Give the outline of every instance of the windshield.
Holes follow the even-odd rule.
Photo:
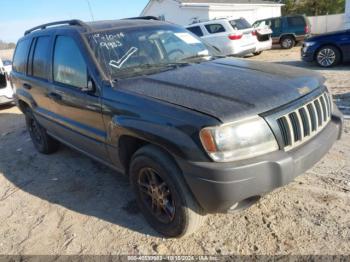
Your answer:
[[[155,73],[175,67],[185,65],[190,62],[199,61],[208,57],[211,53],[205,44],[196,37],[186,30],[175,26],[157,26],[159,27],[135,28],[129,28],[117,30],[105,31],[97,33],[88,34],[88,42],[102,68],[110,79],[117,79]]]

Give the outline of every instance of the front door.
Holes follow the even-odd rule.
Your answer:
[[[71,36],[56,36],[53,54],[53,67],[52,92],[48,95],[53,102],[55,128],[54,135],[62,139],[74,147],[90,155],[106,162],[110,162],[105,145],[106,133],[101,111],[99,89],[95,87],[95,91],[87,91],[88,82],[93,83],[93,81],[90,77],[86,61],[79,47],[79,41]]]

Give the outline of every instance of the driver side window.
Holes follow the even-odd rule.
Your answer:
[[[54,77],[54,81],[60,83],[79,88],[83,88],[87,86],[87,67],[83,57],[80,50],[75,42],[71,37],[63,36],[58,36],[56,39],[55,45],[53,67]]]

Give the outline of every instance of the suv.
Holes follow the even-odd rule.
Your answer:
[[[203,223],[206,214],[242,209],[255,203],[262,195],[288,183],[318,162],[328,151],[341,134],[342,116],[335,105],[322,77],[311,71],[280,65],[214,56],[200,40],[181,27],[161,21],[140,18],[86,23],[77,20],[58,22],[42,25],[28,31],[18,42],[13,61],[12,83],[15,88],[17,105],[25,116],[28,131],[37,150],[43,154],[55,153],[61,142],[128,176],[141,211],[150,224],[159,232],[167,236],[176,237],[191,233]]]
[[[237,19],[228,19],[217,19],[206,22],[202,22],[193,24],[187,27],[187,29],[197,36],[203,39],[204,41],[220,51],[222,54],[228,56],[228,55],[241,56],[256,52],[256,48],[257,40],[255,36],[255,32],[251,25],[243,18]]]
[[[254,27],[269,26],[273,32],[272,36],[273,44],[280,44],[283,49],[289,49],[295,46],[298,42],[303,41],[309,36],[310,32],[310,24],[306,16],[299,15],[295,15],[293,16],[286,16],[261,20],[256,21],[253,25]]]
[[[13,98],[13,91],[9,81],[9,77],[10,69],[8,66],[9,65],[4,65],[0,57],[0,105],[3,105],[13,103],[14,99]]]

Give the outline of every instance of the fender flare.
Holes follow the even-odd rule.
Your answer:
[[[193,159],[195,154],[198,157],[200,153],[199,145],[194,140],[194,139],[184,132],[174,126],[158,123],[151,122],[131,117],[116,116],[115,115],[107,126],[107,143],[110,143],[119,146],[119,139],[125,135],[137,138],[157,146],[167,151],[172,155],[185,159]],[[205,157],[203,150],[203,157]]]

